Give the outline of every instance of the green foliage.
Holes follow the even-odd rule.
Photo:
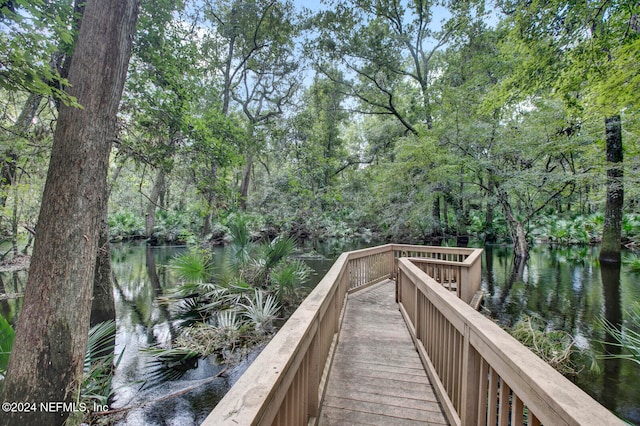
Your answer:
[[[59,56],[72,50],[75,39],[73,20],[72,5],[70,1],[51,2],[47,1],[14,0],[9,3],[10,7],[2,7],[0,14],[0,61],[3,65],[0,81],[0,88],[13,92],[20,91],[53,97],[67,104],[75,104],[75,99],[64,92],[61,88],[67,84],[66,79],[61,76],[58,68],[61,64],[55,65],[55,55]]]
[[[230,231],[237,244],[236,249],[231,246],[226,259],[217,259],[216,277],[212,280],[213,262],[210,252],[200,249],[192,249],[172,259],[169,266],[182,282],[172,295],[163,297],[161,303],[167,303],[173,312],[178,332],[169,349],[153,348],[146,352],[152,355],[153,383],[164,380],[173,380],[195,365],[198,358],[216,354],[223,362],[232,362],[239,350],[259,342],[274,330],[273,323],[281,309],[279,301],[290,305],[299,301],[300,287],[309,277],[310,271],[302,262],[288,259],[295,249],[295,239],[280,237],[254,250],[248,250],[247,246],[252,245],[248,226],[249,218],[243,215],[236,215],[228,221]],[[243,257],[244,261],[240,261],[235,257]]]
[[[276,295],[280,303],[284,305],[289,304],[296,304],[303,293],[302,290],[303,285],[307,282],[310,276],[311,270],[303,261],[296,259],[286,263],[282,263],[275,268],[270,275],[270,282],[269,287]]]
[[[252,279],[254,286],[267,286],[271,272],[276,266],[292,255],[295,249],[295,237],[290,237],[286,238],[281,236],[276,238],[266,245],[262,247],[260,256],[252,260],[251,267],[253,270]]]
[[[211,252],[203,249],[192,248],[185,253],[180,254],[176,256],[170,261],[169,266],[177,275],[179,279],[188,282],[208,282],[211,280],[213,271],[213,257]]]
[[[611,357],[625,359],[640,364],[640,303],[636,302],[625,313],[626,320],[624,328],[620,329],[603,319],[602,324],[606,333],[613,337],[615,341],[614,345],[621,347],[626,353],[614,355],[605,355],[604,358]]]
[[[165,243],[182,244],[195,242],[195,235],[200,224],[200,221],[196,219],[194,212],[189,212],[181,210],[158,210],[156,217],[156,224],[153,230],[153,237],[160,243]]]
[[[157,348],[145,348],[142,352],[150,355],[151,359],[149,362],[150,371],[145,386],[153,386],[167,381],[179,379],[188,371],[196,366],[199,354],[192,349],[181,347],[169,348],[171,349]]]
[[[98,324],[90,329],[87,347],[87,354],[85,360],[83,380],[80,390],[80,399],[91,408],[94,404],[106,405],[113,392],[111,385],[114,371],[118,366],[123,355],[124,351],[120,354],[118,358],[115,357],[115,347],[116,325],[115,321],[107,321]]]
[[[632,272],[638,274],[640,274],[640,256],[637,254],[630,254],[632,255],[623,256],[623,264]]]
[[[623,214],[622,227],[622,237],[631,240],[635,242],[640,242],[640,215],[631,213]]]
[[[248,263],[253,249],[252,240],[250,234],[249,225],[247,217],[243,215],[236,215],[233,220],[229,221],[228,226],[229,233],[231,237],[231,246],[230,244],[231,257],[233,264],[240,268],[244,266]]]
[[[139,238],[145,235],[145,225],[143,219],[130,211],[120,210],[110,214],[108,219],[110,236],[114,241]]]
[[[238,306],[242,307],[242,314],[250,321],[257,333],[268,333],[273,331],[273,322],[277,317],[280,307],[274,296],[270,294],[265,295],[265,292],[259,289],[256,289],[252,298],[245,295],[246,303],[242,303]]]
[[[9,323],[4,317],[0,315],[0,377],[4,378],[15,335],[14,331],[12,327]]]
[[[77,403],[85,404],[89,409],[96,404],[107,406],[113,394],[112,383],[113,375],[122,358],[123,352],[116,359],[115,352],[115,345],[116,325],[115,321],[107,321],[95,325],[89,331],[83,374],[80,381],[77,385]],[[6,362],[10,353],[13,342],[13,331],[6,320],[0,315],[0,377],[4,377],[6,369]],[[66,424],[80,424],[90,413],[78,411],[70,416]]]
[[[579,215],[571,219],[567,219],[553,215],[545,215],[538,218],[533,222],[533,226],[530,232],[531,237],[546,242],[558,244],[572,244],[585,245],[592,244],[600,238],[602,231],[602,215],[597,214],[586,216]]]

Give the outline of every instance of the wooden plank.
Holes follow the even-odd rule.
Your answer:
[[[440,411],[440,406],[433,391],[429,393],[421,394],[416,393],[415,397],[407,397],[405,392],[397,392],[397,395],[393,395],[393,390],[384,389],[379,391],[363,385],[359,383],[347,382],[337,382],[331,389],[327,391],[327,395],[336,398],[342,398],[348,394],[355,395],[359,401],[390,405],[415,409],[438,412]]]
[[[418,389],[409,389],[400,382],[388,382],[386,383],[370,379],[362,378],[358,378],[358,380],[339,378],[332,377],[330,385],[327,389],[327,394],[332,393],[335,395],[339,392],[355,394],[364,392],[392,397],[415,399],[428,402],[438,401],[435,393],[432,387],[421,387]]]
[[[412,420],[426,422],[439,422],[443,418],[441,412],[437,411],[431,411],[423,409],[415,409],[387,404],[375,403],[353,399],[332,397],[326,396],[324,406],[336,408],[345,409],[400,419]]]
[[[323,408],[323,413],[319,424],[326,426],[362,425],[406,426],[424,426],[426,422],[381,415],[361,412],[349,409],[343,409],[331,407]],[[434,425],[447,424],[433,421],[428,423]]]
[[[399,425],[424,424],[447,424],[446,420],[414,346],[411,337],[395,301],[395,286],[393,282],[387,281],[349,295],[342,328],[318,421],[318,425],[349,424]]]

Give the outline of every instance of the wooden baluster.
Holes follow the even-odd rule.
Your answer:
[[[512,403],[512,407],[511,426],[523,426],[523,420],[524,404],[514,392],[512,395],[513,400]]]
[[[489,387],[488,389],[489,393],[488,397],[487,418],[487,425],[496,425],[497,419],[497,407],[498,385],[498,376],[494,369],[490,367],[489,383]]]
[[[480,358],[479,380],[478,387],[478,395],[477,404],[478,408],[476,425],[479,426],[487,424],[487,408],[489,372],[489,364],[483,359],[481,359],[478,353],[478,358]],[[471,425],[472,418],[470,418],[468,424]]]
[[[510,388],[505,381],[501,378],[500,388],[499,405],[499,417],[498,426],[509,426],[510,408]]]

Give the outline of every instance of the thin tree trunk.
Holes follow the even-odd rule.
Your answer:
[[[248,193],[250,182],[251,173],[253,166],[253,154],[248,152],[246,159],[246,163],[243,172],[240,190],[240,201],[242,211],[246,210]]]
[[[63,402],[69,404],[74,400],[82,375],[88,335],[92,292],[103,209],[110,148],[116,131],[116,116],[124,84],[138,9],[138,0],[88,0],[69,72],[70,94],[76,98],[82,109],[61,105],[39,217],[35,246],[15,339],[0,400],[5,401],[29,401],[35,403]],[[0,417],[1,425],[62,425],[71,411],[61,408],[48,411],[5,413]]]
[[[164,189],[165,183],[165,172],[163,167],[160,167],[157,172],[147,206],[145,231],[147,238],[152,238],[155,226],[156,212],[160,195]]]
[[[464,184],[462,178],[460,182],[459,195],[457,201],[456,221],[457,229],[456,247],[467,247],[469,242],[468,228],[470,208],[468,202],[465,206],[464,199]],[[461,170],[462,175],[465,170]]]
[[[607,176],[606,193],[606,200],[602,243],[599,258],[601,262],[617,263],[621,262],[621,238],[622,216],[624,196],[623,171],[622,167],[623,155],[622,143],[621,122],[620,115],[605,118],[606,138]]]
[[[433,217],[432,235],[435,237],[441,235],[442,228],[441,217],[441,211],[440,196],[436,194],[432,204],[432,219]]]
[[[203,227],[202,236],[204,237],[208,235],[212,232],[212,225],[213,207],[215,200],[215,191],[213,187],[213,182],[215,182],[217,178],[217,165],[214,161],[211,165],[211,187],[207,189],[206,202],[207,200],[207,213]]]
[[[15,148],[15,144],[11,144],[9,148],[6,150],[2,159],[2,164],[0,172],[0,206],[5,207],[7,198],[8,188],[14,184],[16,180],[17,165],[18,159],[18,154]],[[15,138],[22,138],[31,125],[36,114],[42,99],[42,95],[34,94],[30,94],[15,124],[12,129]]]
[[[501,189],[497,188],[498,189],[496,194],[501,205],[507,221],[514,246],[514,255],[518,258],[527,259],[529,248],[523,223],[516,218],[510,203],[508,199],[508,195]]]

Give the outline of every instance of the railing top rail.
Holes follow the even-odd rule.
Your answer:
[[[415,264],[424,263],[444,265],[450,265],[455,266],[464,267],[468,266],[466,260],[462,262],[458,261],[446,260],[432,258],[418,257],[407,257],[411,262]]]
[[[455,254],[463,254],[468,257],[463,262],[448,261],[455,263],[462,263],[469,266],[481,259],[483,249],[477,248],[465,248],[433,246],[405,245],[406,244],[392,244],[392,249],[395,251],[410,251],[432,253]]]
[[[477,262],[481,261],[482,253],[483,253],[483,249],[477,248],[476,247],[463,263],[469,266],[470,266]]]
[[[469,341],[498,374],[502,377],[527,405],[532,408],[543,424],[623,424],[623,422],[579,388],[546,363],[496,324],[450,293],[415,265],[408,259],[401,258],[398,263],[399,267],[446,317],[457,330],[464,335],[469,334]]]
[[[365,257],[374,254],[387,252],[392,250],[393,245],[391,244],[384,245],[367,248],[346,252],[345,253],[348,257],[349,260],[353,260],[359,258]]]
[[[429,246],[406,244],[389,244],[395,250],[403,250],[424,251],[422,252],[428,251],[448,253],[460,253],[469,254],[478,249],[472,248],[446,247],[442,246]]]

